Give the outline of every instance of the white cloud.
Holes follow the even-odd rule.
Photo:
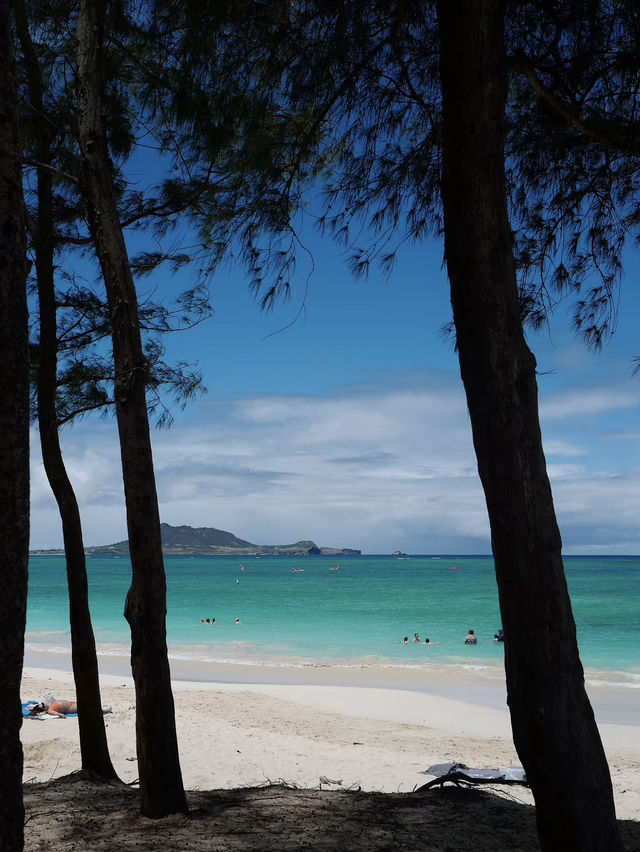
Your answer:
[[[636,443],[640,442],[640,430],[623,430],[619,431],[602,433],[600,437],[604,440],[617,441],[632,441]],[[640,405],[640,398],[639,403]]]
[[[627,554],[640,552],[640,532],[638,528],[638,495],[640,491],[640,470],[636,469],[628,472],[611,475],[599,475],[583,476],[552,481],[555,503],[566,553],[594,553]]]
[[[551,394],[542,399],[540,405],[540,414],[542,419],[555,419],[580,416],[581,417],[599,414],[606,414],[624,409],[638,407],[640,400],[637,388],[627,384],[616,387],[598,387]]]
[[[435,384],[424,378],[413,390],[365,387],[329,396],[262,396],[229,401],[210,399],[193,405],[188,421],[152,435],[161,518],[168,523],[223,528],[253,542],[277,544],[308,537],[320,545],[361,548],[365,552],[489,552],[489,528],[472,445],[469,420],[460,383]],[[546,448],[555,501],[567,553],[600,546],[607,552],[640,552],[640,535],[636,530],[640,473],[622,471],[608,478],[598,474],[590,445],[574,442],[569,426],[563,435],[559,418],[554,421],[555,435]],[[88,546],[127,538],[115,423],[84,422],[63,433],[65,457],[78,494]],[[40,466],[34,461],[32,548],[60,546],[59,521]],[[588,407],[595,411],[623,396],[594,391]],[[560,418],[559,404],[553,416]],[[575,414],[575,404],[566,409]]]
[[[583,446],[565,440],[551,439],[544,441],[544,445],[545,455],[547,459],[553,456],[578,457],[584,457],[588,455],[588,450]]]

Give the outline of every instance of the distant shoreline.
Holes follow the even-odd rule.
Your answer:
[[[190,556],[201,555],[209,556],[213,555],[234,556],[291,555],[295,556],[310,555],[328,555],[332,556],[351,555],[361,555],[361,550],[352,548],[319,546],[310,539],[300,539],[289,544],[269,545],[257,544],[241,538],[230,532],[212,527],[201,527],[195,528],[188,525],[175,526],[162,522],[160,526],[161,542],[164,555]],[[124,540],[102,545],[85,547],[85,555],[129,555],[129,540]],[[65,550],[58,548],[36,549],[30,551],[30,555],[63,555]]]
[[[189,557],[193,556],[258,557],[303,557],[307,556],[348,557],[358,557],[364,555],[361,551],[352,549],[319,548],[316,552],[288,550],[277,550],[277,546],[274,546],[274,551],[227,549],[223,548],[202,550],[171,548],[163,549],[163,556]],[[85,557],[98,556],[129,556],[129,550],[107,547],[90,547],[85,549]],[[29,551],[29,556],[65,556],[64,549],[55,549]]]
[[[493,553],[444,553],[440,554],[426,553],[408,553],[398,556],[394,553],[372,553],[351,549],[340,550],[327,548],[321,548],[319,553],[311,554],[305,551],[295,552],[288,551],[269,553],[256,551],[226,550],[206,551],[167,549],[163,549],[163,556],[205,556],[222,556],[257,557],[274,556],[278,557],[325,556],[364,557],[370,558],[381,557],[404,559],[461,560],[467,558],[480,558],[493,559]],[[563,554],[563,559],[586,559],[590,560],[607,559],[637,559],[640,554],[619,554],[615,553],[587,554],[573,554]],[[129,556],[129,550],[111,550],[92,546],[85,549],[85,556]],[[29,556],[65,556],[65,549],[58,548],[29,550]]]

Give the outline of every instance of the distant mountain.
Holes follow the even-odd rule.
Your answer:
[[[285,545],[256,545],[241,539],[229,532],[207,527],[195,528],[188,526],[172,526],[163,522],[161,529],[163,553],[170,555],[313,555],[323,554],[330,555],[361,554],[360,550],[341,548],[319,547],[312,541],[301,541]],[[87,553],[104,554],[129,554],[128,540],[109,545],[87,548]]]

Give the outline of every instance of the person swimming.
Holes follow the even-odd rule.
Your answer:
[[[475,634],[474,630],[469,630],[467,635],[465,639],[465,644],[470,645],[476,645],[478,640]]]

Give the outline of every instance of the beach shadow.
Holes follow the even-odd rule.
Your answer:
[[[418,850],[424,852],[479,852],[532,852],[538,848],[534,808],[487,791],[452,787],[411,793],[393,794],[338,790],[300,789],[279,783],[256,788],[188,792],[190,815],[175,815],[156,821],[139,816],[137,791],[122,784],[94,784],[75,774],[43,784],[26,784],[24,790],[26,817],[24,852],[41,852],[42,848],[84,849],[96,852],[119,849],[153,850],[169,848],[190,852],[220,851],[241,852],[348,849],[352,852],[384,850]],[[640,850],[640,822],[620,821],[625,850]]]

